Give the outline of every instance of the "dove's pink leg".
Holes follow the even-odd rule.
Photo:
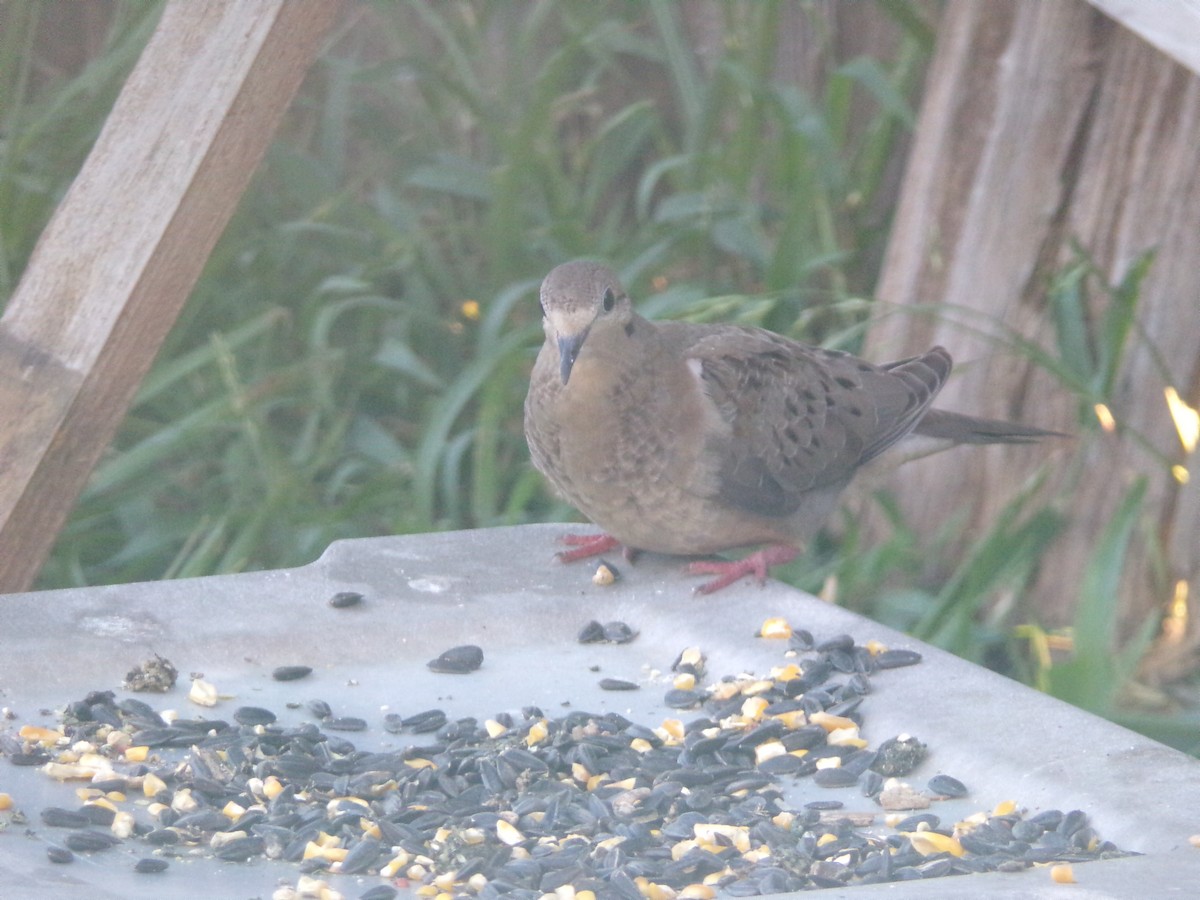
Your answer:
[[[714,574],[719,577],[696,588],[695,593],[710,594],[722,589],[745,575],[753,575],[760,584],[766,581],[767,571],[770,567],[790,562],[799,554],[799,549],[790,545],[777,544],[771,545],[740,560],[699,561],[690,564],[687,570],[688,574]]]
[[[557,558],[564,563],[568,563],[598,555],[621,546],[618,540],[606,534],[566,534],[559,539],[564,543],[575,548],[556,554]]]

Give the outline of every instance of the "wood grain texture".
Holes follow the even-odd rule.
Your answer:
[[[236,205],[341,4],[316,0],[178,0],[167,5],[158,27],[129,78],[84,166],[44,231],[0,325],[0,591],[18,591],[29,587],[97,459],[109,441]]]
[[[951,4],[947,6],[878,294],[882,301],[902,305],[945,304],[935,316],[891,316],[872,331],[873,353],[943,342],[961,362],[960,372],[941,393],[940,405],[1068,431],[1077,429],[1076,400],[1040,370],[997,343],[1000,324],[1050,349],[1054,341],[1045,307],[1048,278],[1070,259],[1070,243],[1077,240],[1115,284],[1145,250],[1158,251],[1137,311],[1143,336],[1133,336],[1111,404],[1122,431],[1091,446],[1081,472],[1066,469],[1075,447],[1059,446],[1060,478],[1079,477],[1070,504],[1071,525],[1053,551],[1031,598],[1046,622],[1069,622],[1086,562],[1129,484],[1141,473],[1151,477],[1147,506],[1167,555],[1159,570],[1149,545],[1139,540],[1131,553],[1123,599],[1126,623],[1133,626],[1165,604],[1175,579],[1190,580],[1193,599],[1200,593],[1200,481],[1193,458],[1191,486],[1176,483],[1164,462],[1186,462],[1163,400],[1162,387],[1173,382],[1193,405],[1200,399],[1200,172],[1195,161],[1200,142],[1200,79],[1081,0],[1051,4],[1020,0],[1001,4]],[[932,528],[948,514],[937,484],[957,483],[972,505],[965,534],[981,532],[1048,451],[998,448],[983,455],[952,453],[906,467],[894,488],[918,527]],[[1158,366],[1155,350],[1168,362],[1166,373]],[[1148,447],[1131,436],[1135,431],[1148,437]]]
[[[1193,72],[1200,75],[1200,0],[1087,0],[1093,5]]]

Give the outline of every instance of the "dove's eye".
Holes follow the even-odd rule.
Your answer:
[[[606,288],[603,299],[603,308],[605,312],[611,311],[615,302],[615,296],[613,290],[610,288]]]

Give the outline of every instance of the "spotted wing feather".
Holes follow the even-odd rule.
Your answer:
[[[806,492],[845,485],[857,469],[905,436],[920,420],[949,374],[951,363],[946,351],[936,348],[923,356],[880,368],[844,353],[808,347],[766,331],[731,327],[702,332],[687,349],[688,358],[699,362],[702,385],[730,429],[712,442],[711,451],[719,455],[717,493],[722,502],[762,515],[785,516],[797,511]]]

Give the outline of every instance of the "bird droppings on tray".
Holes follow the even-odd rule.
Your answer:
[[[157,654],[152,658],[132,669],[126,674],[123,685],[125,689],[134,692],[153,692],[164,693],[170,691],[176,684],[178,672],[170,661]]]
[[[316,720],[286,726],[266,707],[237,705],[227,718],[188,718],[101,690],[64,705],[57,727],[28,725],[0,734],[0,753],[17,765],[40,765],[48,776],[77,784],[78,808],[46,807],[39,816],[48,859],[66,865],[77,855],[135,851],[134,870],[172,880],[171,859],[279,860],[299,867],[296,887],[279,888],[278,896],[306,896],[305,889],[322,881],[329,897],[340,895],[339,876],[378,877],[360,896],[383,897],[405,882],[421,897],[534,900],[548,893],[617,900],[661,900],[745,896],[1070,863],[1127,855],[1098,836],[1080,810],[1026,813],[1010,800],[954,821],[936,813],[941,798],[970,796],[969,783],[941,771],[927,777],[925,791],[906,780],[924,765],[930,748],[909,733],[872,743],[861,704],[874,679],[921,656],[840,634],[821,641],[792,626],[776,665],[761,674],[737,671],[712,680],[700,647],[682,649],[670,667],[664,704],[691,712],[646,723],[611,711],[547,715],[536,706],[451,719],[442,709],[372,718],[343,714],[321,699],[286,704]],[[361,748],[339,732],[365,731],[394,745],[379,751]],[[838,787],[861,790],[860,803],[823,796]],[[637,688],[639,684],[608,678],[610,691]],[[788,803],[784,790],[806,794],[800,803]],[[464,647],[448,653],[460,672]],[[602,642],[614,630],[596,622]],[[484,655],[472,645],[468,663]]]

